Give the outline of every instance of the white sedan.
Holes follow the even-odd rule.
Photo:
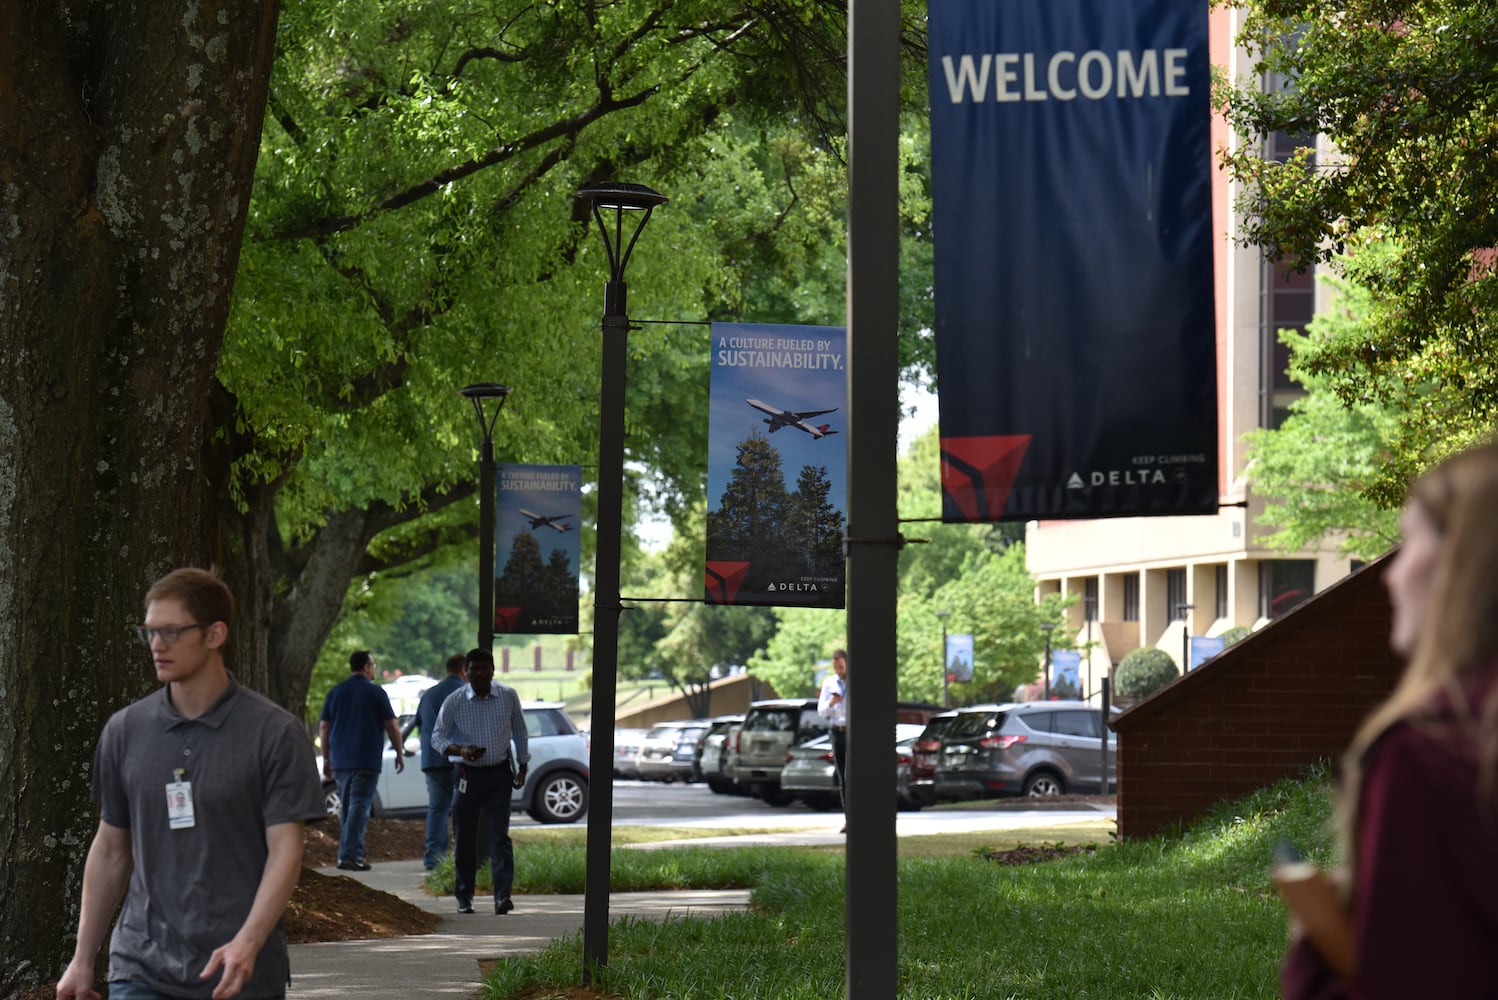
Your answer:
[[[512,811],[526,811],[534,820],[544,823],[573,823],[585,816],[588,807],[589,761],[587,741],[568,717],[563,702],[529,702],[523,704],[529,740],[530,763],[526,784],[513,795]],[[428,804],[425,777],[419,766],[421,741],[425,736],[412,728],[415,716],[402,715],[400,720],[405,739],[406,766],[399,774],[394,769],[395,750],[386,747],[371,814],[383,818],[423,818]],[[336,784],[323,782],[328,812],[336,817],[340,809]]]

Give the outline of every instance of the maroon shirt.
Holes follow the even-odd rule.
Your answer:
[[[1365,758],[1365,778],[1360,800],[1355,887],[1351,913],[1357,945],[1358,969],[1351,982],[1331,974],[1308,941],[1293,943],[1281,973],[1281,989],[1287,1000],[1358,1000],[1498,997],[1498,793],[1491,785],[1479,795],[1478,749],[1469,729],[1449,714],[1435,720],[1397,724],[1375,743]]]

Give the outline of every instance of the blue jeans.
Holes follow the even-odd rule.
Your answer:
[[[117,980],[108,982],[107,1000],[175,1000],[168,994],[164,994],[149,986],[134,982],[123,980]]]
[[[178,1000],[171,995],[162,993],[151,987],[139,983],[123,980],[108,982],[108,1000]]]
[[[456,780],[456,767],[448,766],[424,771],[429,802],[426,821],[425,848],[423,860],[425,869],[433,869],[449,851],[449,819]]]
[[[379,775],[378,770],[334,769],[334,777],[340,795],[340,815],[341,829],[338,856],[339,862],[363,861],[365,853],[364,839]]]

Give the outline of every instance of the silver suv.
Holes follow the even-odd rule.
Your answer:
[[[1101,710],[1086,701],[1046,701],[973,706],[934,716],[914,747],[918,761],[923,759],[934,766],[918,778],[919,766],[912,772],[927,800],[969,799],[1017,795],[1045,797],[1069,793],[1099,793],[1105,766],[1111,782],[1114,771],[1115,743],[1111,736],[1104,765]]]
[[[736,749],[732,755],[730,765],[733,779],[753,795],[775,805],[783,804],[790,799],[780,789],[780,777],[790,749],[828,731],[827,722],[817,714],[817,698],[757,701],[751,704],[736,738]]]

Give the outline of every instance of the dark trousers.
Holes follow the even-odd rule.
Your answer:
[[[846,812],[846,790],[847,738],[847,732],[845,728],[831,728],[830,734],[840,796],[842,799],[844,812]]]
[[[477,829],[481,812],[487,814],[488,845],[495,900],[510,896],[514,877],[513,845],[508,832],[513,788],[511,772],[506,764],[480,769],[464,764],[458,767],[459,789],[455,794],[453,806],[455,881],[455,897],[471,901],[475,890],[476,852]]]

